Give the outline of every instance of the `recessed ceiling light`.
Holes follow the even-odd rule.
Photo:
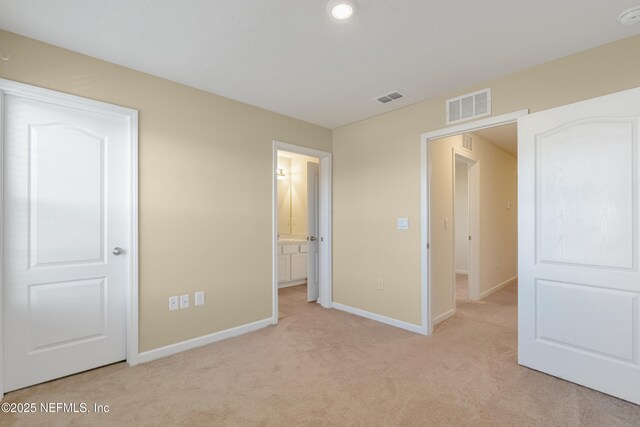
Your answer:
[[[357,5],[355,0],[331,0],[327,5],[327,10],[331,16],[338,20],[345,20],[353,16],[357,10]]]
[[[618,21],[623,25],[631,25],[640,22],[640,6],[636,6],[622,12],[618,17]]]

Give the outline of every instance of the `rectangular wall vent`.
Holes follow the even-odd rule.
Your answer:
[[[484,116],[491,114],[491,89],[489,88],[472,93],[446,100],[446,112],[447,124],[451,124],[467,120]]]
[[[472,151],[473,149],[473,141],[472,136],[467,134],[463,134],[462,147],[463,148],[469,151]]]
[[[404,95],[398,91],[394,91],[394,92],[389,93],[376,98],[377,101],[383,104],[386,104],[404,97]]]

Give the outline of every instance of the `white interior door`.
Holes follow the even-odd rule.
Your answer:
[[[529,115],[519,119],[518,129],[519,193],[519,364],[640,404],[640,301],[639,152],[640,88]]]
[[[6,93],[3,106],[4,182],[4,392],[126,359],[125,292],[128,285],[127,273],[129,232],[128,175],[130,142],[128,121],[125,117],[94,108]]]
[[[309,302],[318,300],[319,294],[319,243],[318,245],[319,229],[319,165],[316,163],[307,162],[307,175],[308,231],[308,235],[307,274],[307,290]]]

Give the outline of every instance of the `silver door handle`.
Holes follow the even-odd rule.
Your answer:
[[[117,256],[123,253],[124,251],[123,249],[119,247],[115,247],[112,251],[113,254]]]
[[[315,241],[318,239],[314,236],[310,236],[309,239],[309,241]]]

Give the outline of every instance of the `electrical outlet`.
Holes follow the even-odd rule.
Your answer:
[[[379,290],[383,290],[384,288],[384,280],[381,278],[379,278],[377,282],[377,289]]]
[[[199,292],[195,292],[194,299],[194,304],[197,306],[206,304],[205,303],[205,293],[202,291],[197,291]]]
[[[169,309],[170,311],[177,310],[179,307],[179,301],[178,296],[173,296],[169,297]]]
[[[188,308],[189,306],[189,295],[187,294],[180,296],[180,307],[181,309]]]

